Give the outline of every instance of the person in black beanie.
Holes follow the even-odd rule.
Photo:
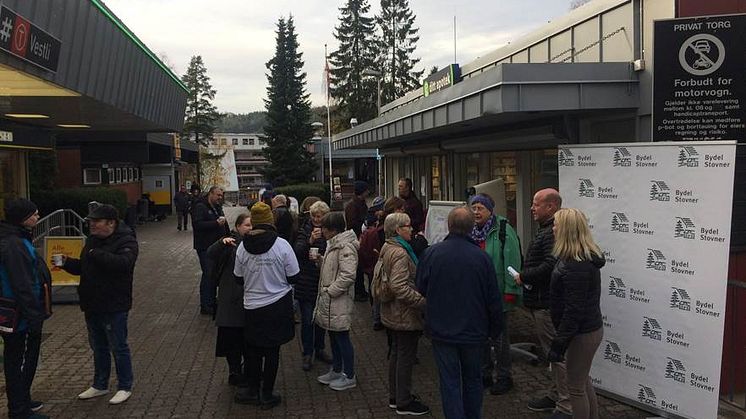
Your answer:
[[[10,418],[47,418],[47,416],[34,413],[43,407],[43,403],[31,400],[30,391],[38,363],[43,321],[51,315],[50,291],[51,287],[51,276],[44,259],[33,247],[31,230],[39,220],[39,214],[36,204],[26,199],[20,198],[7,201],[5,205],[5,220],[0,223],[0,277],[0,288],[3,298],[16,301],[17,310],[17,323],[12,332],[3,331],[4,349],[4,371],[8,404],[8,413]]]

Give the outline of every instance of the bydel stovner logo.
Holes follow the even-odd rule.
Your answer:
[[[638,392],[638,400],[641,402],[651,406],[657,406],[657,399],[656,395],[654,391],[651,387],[639,384],[640,389]]]
[[[560,148],[558,152],[558,162],[559,166],[571,167],[575,165],[575,157],[572,152],[568,149],[564,148]]]
[[[660,250],[654,249],[648,249],[648,255],[646,261],[646,269],[651,269],[661,271],[666,271],[666,258]]]
[[[617,364],[621,364],[622,354],[621,349],[618,344],[612,341],[607,340],[607,344],[604,350],[604,359],[605,359]]]
[[[624,213],[620,212],[613,212],[611,222],[611,231],[624,232],[629,232],[630,222],[628,218]]]
[[[656,201],[667,202],[671,200],[671,190],[664,181],[652,180],[651,181],[650,195],[649,196],[651,201]]]
[[[670,301],[670,308],[677,309],[683,311],[691,311],[691,297],[685,289],[680,288],[672,287],[673,290]]]
[[[676,222],[674,230],[674,237],[687,239],[694,240],[696,236],[696,227],[691,218],[683,217],[676,217]]]
[[[579,181],[579,196],[583,197],[594,198],[595,196],[595,187],[590,179],[585,178],[581,178]]]
[[[626,286],[622,279],[617,277],[610,276],[609,287],[609,295],[614,296],[618,298],[626,298]]]
[[[699,154],[694,146],[679,146],[678,167],[699,167]]]
[[[648,317],[644,317],[642,328],[642,336],[647,337],[651,339],[661,341],[662,339],[662,328],[659,322],[654,318]]]
[[[686,383],[686,369],[683,363],[679,360],[667,357],[668,361],[665,370],[665,378],[674,380],[680,383]]]
[[[613,167],[630,167],[632,164],[632,159],[631,155],[628,150],[624,147],[616,147],[614,152],[613,159]]]

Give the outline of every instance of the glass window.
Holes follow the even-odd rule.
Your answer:
[[[113,168],[108,168],[107,171],[107,182],[110,183],[114,183],[115,179],[115,172]]]
[[[249,145],[255,145],[255,141],[254,139],[250,139],[249,141]]]
[[[83,181],[84,185],[88,185],[101,184],[101,170],[97,168],[88,168],[83,170]]]
[[[244,138],[242,142],[242,143],[244,146],[249,145],[249,140],[250,139]]]
[[[232,145],[238,145],[238,140],[237,138],[233,138],[232,141]]]
[[[514,227],[516,224],[516,204],[517,178],[516,152],[494,152],[490,154],[490,167],[492,179],[502,178],[505,185],[505,195],[507,218]],[[495,199],[499,199],[499,197],[492,197]]]
[[[135,180],[134,177],[134,171],[132,167],[128,168],[128,180],[131,182]]]
[[[443,193],[442,184],[443,180],[442,171],[442,163],[444,163],[444,156],[432,156],[431,163],[431,200],[443,200]]]
[[[138,181],[139,179],[139,168],[134,168],[134,172],[133,176],[135,181]]]
[[[211,138],[209,142],[211,146],[212,145],[217,145],[217,140],[213,138]]]
[[[115,171],[116,178],[115,182],[117,183],[121,183],[122,181],[122,169],[120,168],[116,168]]]
[[[220,141],[220,145],[227,145],[227,139],[225,138],[221,138]]]

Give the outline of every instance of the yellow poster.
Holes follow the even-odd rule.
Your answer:
[[[57,267],[52,264],[52,255],[61,254],[71,258],[79,258],[85,243],[85,237],[45,237],[45,259],[48,267],[51,273],[53,286],[63,285],[68,286],[75,286],[79,285],[80,280],[79,276],[69,274],[61,268]]]

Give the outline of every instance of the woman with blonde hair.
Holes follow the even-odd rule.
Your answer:
[[[557,332],[548,356],[550,362],[559,362],[566,359],[567,382],[574,419],[599,419],[597,399],[589,375],[592,361],[603,336],[603,327],[600,306],[600,270],[605,264],[603,253],[592,237],[587,218],[579,209],[559,209],[554,216],[554,230],[555,240],[553,253],[557,258],[557,263],[552,273],[550,285],[551,317]]]

